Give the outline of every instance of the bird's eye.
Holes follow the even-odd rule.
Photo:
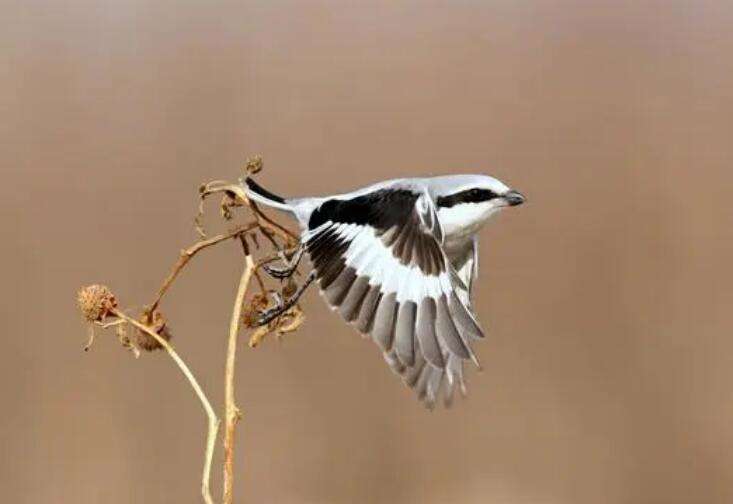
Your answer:
[[[451,195],[438,198],[437,203],[439,207],[451,207],[460,204],[480,203],[491,200],[497,196],[494,192],[488,189],[476,188],[470,188]]]
[[[496,196],[491,190],[478,188],[473,188],[468,190],[466,196],[466,202],[480,202],[487,201]]]

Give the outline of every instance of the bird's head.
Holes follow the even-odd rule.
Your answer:
[[[435,189],[435,198],[438,208],[451,208],[457,206],[468,208],[494,209],[509,206],[516,206],[524,203],[525,197],[519,192],[509,187],[498,179],[483,175],[461,175],[443,178]]]
[[[490,217],[505,207],[520,205],[525,202],[525,197],[519,192],[511,188],[496,178],[483,175],[457,175],[459,176],[440,177],[433,188],[434,197],[439,216],[445,228],[460,228],[465,226],[466,230],[473,232]]]

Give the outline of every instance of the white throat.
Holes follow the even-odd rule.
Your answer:
[[[460,242],[470,238],[479,231],[479,230],[488,219],[499,211],[502,207],[488,202],[483,203],[477,203],[461,204],[450,207],[444,207],[438,208],[438,218],[442,227],[446,242]]]

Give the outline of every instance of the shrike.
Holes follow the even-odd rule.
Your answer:
[[[446,404],[450,404],[456,386],[464,394],[463,361],[470,360],[479,365],[470,343],[484,338],[471,304],[472,285],[478,274],[478,240],[476,234],[486,221],[503,208],[522,204],[526,200],[522,194],[494,178],[482,175],[454,175],[428,178],[411,178],[385,181],[348,193],[322,197],[284,198],[267,191],[249,177],[243,182],[250,200],[293,214],[302,229],[301,248],[287,268],[267,270],[274,276],[283,278],[293,273],[304,250],[309,255],[313,268],[306,282],[296,295],[263,315],[260,323],[267,323],[294,304],[310,282],[316,280],[328,304],[361,333],[375,341],[389,365],[429,408],[433,407],[443,384]]]

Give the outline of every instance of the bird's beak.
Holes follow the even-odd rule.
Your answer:
[[[519,192],[515,190],[511,190],[503,195],[503,197],[509,206],[515,206],[523,204],[527,199]]]

